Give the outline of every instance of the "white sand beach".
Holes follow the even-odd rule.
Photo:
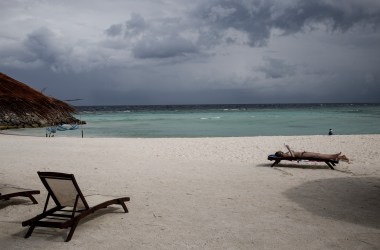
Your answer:
[[[0,249],[380,249],[380,135],[259,137],[225,138],[177,138],[167,139],[53,138],[0,135],[0,187],[17,187],[41,190],[41,194],[36,196],[39,204],[35,205],[25,198],[17,198],[7,201],[0,201]],[[108,208],[91,216],[77,228],[71,241],[64,243],[68,230],[37,228],[29,239],[23,239],[27,230],[20,223],[42,212],[47,193],[37,175],[37,171],[54,171],[74,174],[85,196],[92,198],[98,197],[106,199],[110,196],[130,196],[132,201],[126,203],[130,213],[124,213],[120,206]],[[284,142],[297,151],[308,151],[324,153],[343,153],[350,159],[351,163],[341,162],[331,171],[325,163],[293,162],[281,162],[278,167],[271,168],[267,156],[279,150],[285,151]]]

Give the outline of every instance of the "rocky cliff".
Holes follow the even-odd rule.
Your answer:
[[[68,123],[82,123],[72,115],[76,112],[74,107],[66,103],[51,97],[46,96],[40,92],[4,74],[0,73],[0,129],[36,127],[43,127],[55,124]]]

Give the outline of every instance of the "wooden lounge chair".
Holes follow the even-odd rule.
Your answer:
[[[22,226],[31,226],[25,236],[26,239],[31,235],[35,227],[47,227],[64,229],[71,228],[65,241],[70,241],[77,226],[80,220],[102,208],[105,208],[114,204],[118,204],[122,206],[126,214],[128,210],[124,202],[131,200],[129,197],[125,197],[109,200],[92,207],[89,206],[76,181],[73,174],[69,174],[53,172],[38,172],[39,177],[46,188],[48,193],[43,212],[35,217],[26,221],[22,222]],[[50,197],[54,201],[55,206],[47,211],[48,204]]]
[[[291,157],[293,156],[285,157],[277,156],[274,154],[268,156],[268,160],[273,161],[275,162],[270,166],[273,167],[278,164],[283,160],[292,161],[296,161],[298,162],[303,160],[319,162],[325,162],[333,171],[334,169],[333,165],[334,166],[339,163],[339,159],[335,160],[329,159],[324,159],[312,157]]]
[[[344,161],[349,162],[349,160],[345,155],[341,155],[341,153],[335,154],[325,154],[302,151],[304,152],[298,152],[291,150],[289,146],[285,144],[285,146],[288,150],[287,154],[280,151],[279,151],[274,154],[268,156],[268,160],[273,161],[275,162],[270,166],[273,167],[278,164],[283,160],[293,161],[297,161],[298,162],[303,160],[310,161],[321,162],[325,162],[333,171],[334,169],[333,165],[334,166],[339,163],[339,159]]]
[[[0,200],[9,200],[10,198],[17,197],[28,197],[34,204],[38,204],[37,200],[32,196],[36,194],[40,194],[40,190],[31,190],[15,188],[5,188],[0,190],[1,191],[0,196]]]

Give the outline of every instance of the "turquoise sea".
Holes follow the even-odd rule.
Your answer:
[[[154,106],[85,106],[76,107],[78,111],[77,118],[84,120],[88,123],[76,130],[68,131],[58,131],[55,136],[81,137],[82,130],[84,137],[113,137],[136,138],[181,137],[229,137],[252,136],[295,135],[326,135],[331,127],[335,134],[349,135],[354,134],[380,134],[380,104],[256,104],[252,105],[176,105]],[[47,130],[40,128],[36,129],[24,129],[10,130],[3,133],[13,133],[37,136],[45,136]]]

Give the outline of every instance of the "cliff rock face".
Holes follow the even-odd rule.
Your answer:
[[[73,107],[66,103],[51,97],[46,96],[23,83],[20,82],[4,74],[0,73],[0,129],[15,128],[38,127],[46,127],[54,124],[69,123],[79,123],[81,122],[71,115],[76,112]]]

